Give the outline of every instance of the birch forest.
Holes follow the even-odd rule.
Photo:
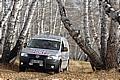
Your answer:
[[[89,62],[92,67],[93,72],[94,71],[98,70],[99,71],[103,70],[107,71],[110,70],[115,69],[115,71],[119,71],[120,57],[120,4],[120,0],[0,0],[0,54],[1,60],[0,62],[4,64],[9,65],[11,61],[14,61],[17,57],[17,56],[24,47],[26,43],[28,43],[29,40],[36,35],[44,34],[47,35],[54,35],[61,36],[65,37],[68,41],[70,49],[70,59],[74,61],[85,61]]]

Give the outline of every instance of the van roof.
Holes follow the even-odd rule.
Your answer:
[[[37,35],[32,38],[33,39],[41,39],[50,40],[61,41],[62,37],[63,39],[64,37],[52,35],[46,35],[40,34],[42,35]]]

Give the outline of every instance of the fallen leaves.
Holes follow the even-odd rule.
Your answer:
[[[36,72],[32,71],[22,72],[18,72],[17,70],[17,66],[9,65],[4,65],[0,64],[0,80],[8,80],[6,79],[13,80],[120,80],[120,73],[114,71],[114,70],[106,72],[107,71],[99,71],[93,72],[92,70],[89,62],[79,61],[70,61],[70,66],[69,71],[62,72],[57,74],[51,73]],[[14,69],[15,67],[16,69]]]

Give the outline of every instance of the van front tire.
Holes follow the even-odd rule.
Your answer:
[[[54,72],[56,73],[60,73],[62,71],[61,68],[61,60],[57,68],[57,70],[56,68]]]
[[[68,71],[69,69],[69,65],[67,65],[67,66],[64,70],[64,71]]]
[[[65,69],[64,70],[64,71],[68,71],[69,69],[69,61],[68,59],[68,63]]]
[[[19,65],[19,72],[25,72],[26,71],[26,67],[22,65]]]

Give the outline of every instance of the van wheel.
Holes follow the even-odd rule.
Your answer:
[[[68,71],[69,69],[69,65],[67,65],[67,66],[64,70],[64,71]]]
[[[61,66],[61,62],[60,62],[57,69],[56,68],[55,73],[60,73],[62,71]]]
[[[26,67],[22,65],[20,65],[19,68],[19,72],[25,72],[26,71]]]
[[[68,71],[69,69],[69,60],[68,63],[65,69],[64,70],[64,71]]]

